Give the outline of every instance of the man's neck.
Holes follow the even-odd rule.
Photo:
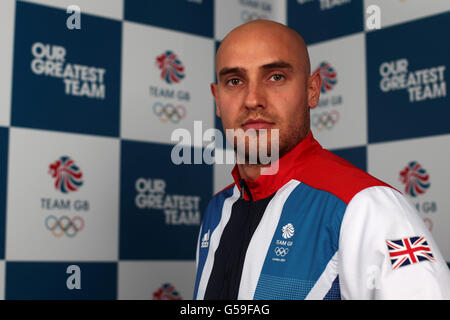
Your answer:
[[[252,180],[256,180],[261,174],[261,169],[270,165],[250,164],[238,164],[238,168],[240,177],[245,179]]]

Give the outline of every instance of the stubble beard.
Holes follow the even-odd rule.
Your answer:
[[[238,143],[236,136],[233,142],[233,146],[236,156],[247,166],[263,166],[267,165],[266,161],[260,158],[260,152],[266,155],[270,158],[270,162],[273,163],[284,156],[306,137],[310,129],[310,117],[309,112],[306,111],[300,116],[303,121],[303,126],[302,121],[292,124],[288,127],[282,130],[276,129],[268,129],[266,133],[262,130],[255,130],[255,134],[250,137],[245,139],[245,147]],[[267,142],[265,152],[260,150],[260,139],[263,134],[267,134]],[[272,130],[279,130],[278,134],[274,135]],[[273,152],[274,148],[278,148],[278,152]],[[249,140],[253,138],[253,142]]]

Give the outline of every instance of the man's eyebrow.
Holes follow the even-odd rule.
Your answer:
[[[245,70],[243,68],[237,67],[226,67],[221,69],[218,75],[219,75],[219,79],[220,78],[228,74],[235,73],[245,73]]]
[[[260,69],[288,69],[293,70],[293,66],[289,63],[284,61],[278,61],[267,64],[261,66]],[[225,67],[220,70],[218,75],[219,77],[220,78],[226,75],[234,73],[239,73],[243,74],[246,73],[245,69],[240,67]]]
[[[294,69],[292,65],[290,63],[283,61],[278,61],[264,65],[259,68],[264,69],[288,69],[292,70]]]

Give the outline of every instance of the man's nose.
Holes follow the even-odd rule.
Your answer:
[[[245,98],[244,104],[245,108],[250,109],[264,108],[266,105],[264,90],[262,86],[260,84],[256,83],[252,83],[248,85],[247,94]]]

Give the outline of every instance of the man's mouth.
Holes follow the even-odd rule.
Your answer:
[[[248,119],[242,126],[243,130],[245,131],[249,129],[259,130],[260,129],[270,129],[275,123],[259,118],[255,118],[257,119]]]

